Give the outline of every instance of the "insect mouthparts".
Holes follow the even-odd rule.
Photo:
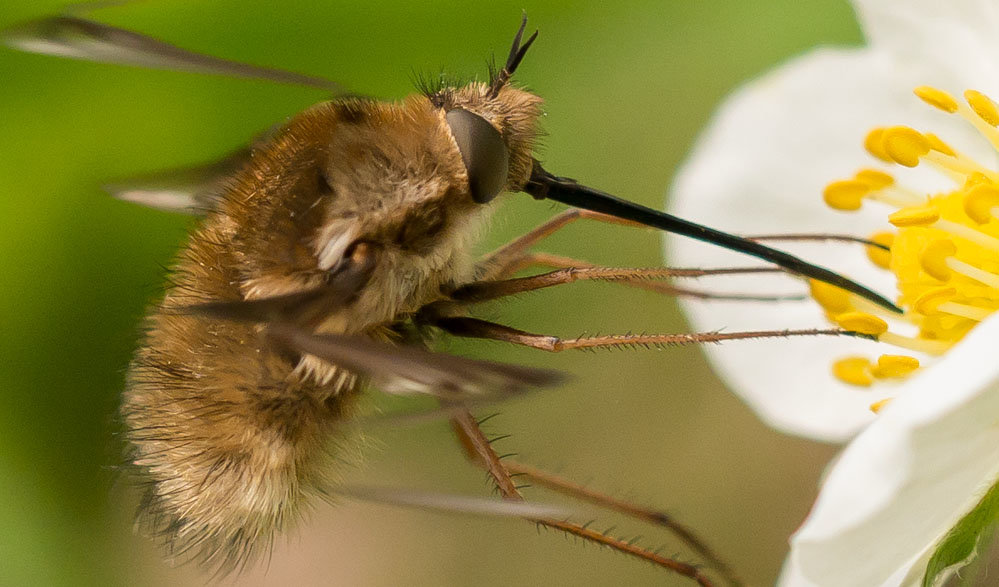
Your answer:
[[[580,184],[573,179],[556,176],[548,172],[535,159],[530,178],[522,190],[538,199],[549,199],[579,208],[608,215],[699,240],[731,250],[753,256],[777,265],[791,272],[842,288],[895,313],[901,314],[902,310],[888,299],[868,288],[835,272],[807,262],[793,255],[761,244],[752,240],[718,230],[659,211]]]

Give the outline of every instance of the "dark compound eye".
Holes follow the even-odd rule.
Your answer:
[[[457,108],[446,112],[446,119],[457,144],[468,176],[470,193],[476,203],[487,203],[502,191],[507,180],[509,157],[505,143],[497,130],[483,118],[464,109]]]

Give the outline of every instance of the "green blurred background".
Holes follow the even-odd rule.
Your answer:
[[[142,313],[160,293],[163,269],[185,238],[190,219],[110,200],[97,187],[107,179],[197,162],[218,155],[324,96],[309,89],[69,61],[0,49],[0,219],[0,585],[187,585],[208,580],[189,567],[170,568],[146,539],[131,534],[132,494],[113,470],[120,458],[115,410]],[[523,8],[542,33],[516,78],[548,100],[543,157],[549,169],[658,208],[672,174],[720,99],[739,83],[818,43],[858,43],[861,37],[846,1],[728,0],[578,2],[493,0],[489,3],[385,1],[270,2],[263,0],[169,0],[102,10],[98,18],[212,54],[332,77],[361,93],[396,99],[412,92],[412,72],[484,76],[487,57],[505,54]],[[566,369],[577,376],[571,385],[503,405],[488,430],[512,435],[499,448],[615,495],[664,508],[697,530],[752,584],[771,584],[779,570],[788,537],[809,509],[821,471],[835,449],[780,435],[767,429],[713,377],[696,349],[552,355],[495,344],[452,342],[451,351]],[[322,505],[289,537],[279,540],[270,563],[224,584],[267,585],[596,585],[691,584],[647,564],[544,532],[518,520],[480,519],[345,502],[338,508]],[[523,328],[572,336],[585,332],[688,330],[673,300],[603,284],[576,284],[491,306],[483,314]],[[490,495],[484,475],[464,462],[445,423],[370,430],[365,468],[350,473],[350,480]],[[611,265],[648,266],[662,263],[658,234],[580,223],[550,240],[543,249]],[[554,213],[554,208],[517,195],[502,205],[483,250],[509,239]],[[662,531],[600,513],[598,527],[618,524],[616,532],[689,560],[690,554]],[[58,11],[57,2],[6,0],[0,10],[0,27]],[[539,489],[529,496],[554,500]]]

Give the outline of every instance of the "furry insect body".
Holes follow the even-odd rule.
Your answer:
[[[311,356],[290,356],[264,341],[254,325],[182,314],[175,310],[210,301],[265,298],[320,287],[355,242],[365,242],[377,248],[377,261],[368,283],[349,307],[320,317],[315,331],[389,338],[389,326],[443,296],[442,290],[473,279],[470,246],[491,206],[471,200],[465,167],[441,108],[429,96],[415,95],[397,104],[351,99],[322,103],[300,114],[255,151],[248,166],[230,180],[214,210],[194,234],[173,270],[173,287],[147,321],[148,333],[132,366],[122,408],[135,465],[147,483],[141,522],[172,549],[223,569],[250,558],[269,544],[273,534],[294,519],[308,495],[329,486],[336,459],[327,448],[331,441],[350,442],[341,432],[360,384],[353,374]],[[511,148],[510,182],[516,187],[526,182],[541,100],[509,86],[489,100],[486,85],[474,84],[447,94],[448,107],[466,109],[495,125]]]

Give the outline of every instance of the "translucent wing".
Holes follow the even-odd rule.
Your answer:
[[[75,16],[54,16],[32,21],[7,29],[0,34],[3,43],[13,48],[29,52],[90,61],[128,65],[167,70],[193,72],[262,80],[319,88],[335,95],[350,94],[341,84],[323,78],[209,56],[187,50],[145,35]]]
[[[340,485],[331,494],[376,503],[464,514],[537,518],[544,517],[562,518],[570,516],[572,512],[568,508],[547,504],[537,504],[524,501],[504,500],[496,498],[488,498],[397,488],[360,485]]]
[[[130,178],[106,184],[102,187],[115,198],[163,210],[195,215],[201,215],[215,208],[222,194],[226,180],[247,163],[251,155],[251,147],[244,147],[218,160],[206,164],[174,169]]]
[[[258,323],[262,322],[283,324],[285,329],[292,329],[294,325],[314,325],[324,317],[348,306],[355,300],[369,280],[376,263],[376,255],[364,244],[355,246],[354,254],[331,270],[326,285],[305,291],[249,300],[211,302],[180,308],[182,313],[199,314],[232,321]]]
[[[268,330],[268,335],[279,344],[296,351],[312,355],[370,377],[380,389],[392,393],[426,393],[448,401],[460,402],[466,399],[487,397],[495,399],[523,393],[533,388],[553,386],[566,381],[566,375],[560,371],[522,366],[432,352],[418,348],[386,344],[365,337],[333,334],[313,334],[300,328],[284,324],[272,324]]]
[[[260,299],[214,302],[182,308],[182,312],[205,315],[226,320],[267,324],[266,334],[273,343],[298,354],[306,354],[370,377],[380,389],[392,393],[426,393],[448,402],[462,402],[469,399],[496,399],[524,392],[533,388],[552,386],[564,381],[565,375],[558,371],[460,357],[413,347],[392,345],[361,336],[337,334],[314,334],[311,329],[325,316],[349,306],[367,283],[377,261],[377,253],[364,243],[356,245],[353,254],[333,269],[327,285],[310,290]]]

